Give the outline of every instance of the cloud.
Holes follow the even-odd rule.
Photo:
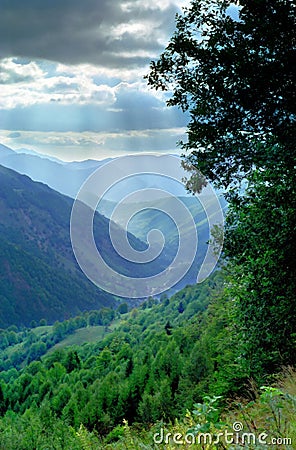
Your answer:
[[[35,104],[20,108],[0,110],[0,121],[2,129],[37,131],[55,131],[59,132],[74,131],[78,132],[91,131],[95,132],[120,130],[159,129],[173,128],[187,125],[188,117],[179,110],[175,108],[160,108],[156,98],[150,98],[146,95],[137,94],[139,104],[137,106],[133,99],[125,95],[125,99],[121,99],[120,93],[117,93],[118,101],[111,108],[98,104],[61,104],[61,102],[52,102],[48,104]],[[116,106],[120,104],[122,107]]]
[[[77,106],[84,105],[99,105],[110,111],[123,111],[131,108],[135,109],[153,106],[163,106],[164,102],[163,95],[148,88],[142,76],[130,75],[129,81],[124,81],[113,74],[113,78],[108,78],[111,74],[94,66],[88,65],[67,66],[59,64],[51,64],[47,67],[46,63],[38,61],[25,64],[17,58],[7,58],[0,61],[0,81],[4,85],[0,91],[0,109],[4,110],[29,107],[35,105],[56,104]]]
[[[3,128],[14,130],[59,131],[93,131],[97,132],[127,129],[170,128],[184,125],[184,115],[175,108],[165,108],[164,99],[157,93],[149,89],[142,78],[127,82],[113,79],[105,80],[101,70],[93,66],[84,65],[75,67],[69,66],[36,62],[24,65],[18,59],[8,58],[2,61],[3,73],[9,72],[11,78],[18,76],[24,76],[22,82],[6,84],[0,91],[0,122]],[[30,71],[35,73],[35,78],[25,78]]]
[[[153,0],[149,1],[103,0],[25,0],[0,0],[0,40],[1,44],[0,53],[0,58],[11,56],[21,56],[33,59],[41,58],[56,61],[67,64],[75,64],[88,63],[103,67],[115,68],[122,67],[141,67],[160,51],[171,33],[177,6],[173,0],[161,2]]]
[[[32,61],[28,63],[24,64],[17,64],[13,58],[8,58],[0,61],[0,84],[15,84],[33,81],[37,78],[40,78],[44,73],[41,68],[37,64],[37,63]]]
[[[2,134],[8,146],[24,146],[66,159],[76,159],[106,156],[108,152],[115,155],[131,151],[174,151],[179,136],[171,130],[179,130],[186,125],[188,118],[175,108],[165,108],[165,97],[163,93],[149,90],[142,76],[147,73],[149,61],[159,55],[174,30],[174,15],[188,0],[19,0],[0,0],[0,125],[0,143]]]
[[[12,139],[16,139],[20,137],[21,137],[21,133],[19,132],[13,132],[9,134],[8,133],[8,138]]]
[[[89,74],[82,71],[80,73],[63,75],[58,74],[51,68],[52,72],[51,76],[45,71],[35,62],[31,62],[27,64],[23,64],[14,58],[7,58],[0,62],[0,83],[6,84],[0,91],[0,103],[2,109],[12,109],[22,107],[26,107],[38,104],[47,104],[52,102],[56,102],[62,104],[75,104],[80,105],[92,103],[105,106],[111,106],[116,100],[113,88],[105,84],[97,84]]]

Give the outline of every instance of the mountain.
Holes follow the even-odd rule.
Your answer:
[[[34,150],[25,148],[26,147],[22,147],[12,151],[18,154],[25,154],[30,155],[37,156],[41,158],[56,162],[60,164],[64,164],[64,161],[61,160],[52,156],[46,155],[44,155]]]
[[[119,182],[112,186],[100,201],[97,209],[100,214],[110,219],[125,230],[126,226],[125,220],[131,210],[142,211],[138,214],[132,214],[128,226],[128,231],[147,245],[147,237],[150,230],[157,229],[161,231],[165,239],[165,246],[162,255],[162,260],[158,262],[159,268],[168,266],[173,260],[178,251],[179,241],[178,230],[167,214],[161,212],[169,208],[178,216],[183,228],[182,234],[190,248],[192,244],[190,234],[194,231],[187,220],[181,216],[177,205],[173,208],[170,198],[161,191],[168,191],[181,202],[185,205],[194,220],[198,234],[198,250],[190,269],[186,276],[169,292],[172,293],[188,284],[195,284],[198,271],[206,255],[210,236],[207,218],[200,203],[195,197],[189,196],[182,183],[177,183],[168,177],[147,173],[139,173],[134,176],[126,178],[121,177],[120,168],[117,168]],[[68,163],[57,160],[53,160],[26,149],[20,149],[16,152],[3,146],[0,150],[0,163],[17,171],[26,174],[35,180],[41,181],[59,192],[74,198],[85,180],[99,167],[109,162],[111,158],[100,161],[93,160],[77,161]],[[155,199],[153,208],[147,204],[144,194],[141,203],[136,204],[132,197],[127,200],[125,208],[121,208],[121,214],[116,217],[111,215],[118,202],[133,193],[147,188],[154,188],[160,191],[159,198]],[[112,255],[110,260],[115,261],[120,270],[124,275],[127,264],[119,261],[116,255]],[[147,277],[150,269],[154,273],[158,273],[155,263],[145,267]],[[134,272],[143,274],[143,270],[129,264],[130,269]],[[175,272],[182,268],[183,262],[173,267]],[[225,200],[220,196],[222,209],[227,206]],[[110,254],[106,251],[106,259],[110,259]]]
[[[223,293],[225,284],[221,274],[217,273],[201,285],[191,286],[160,302],[151,298],[137,308],[114,319],[109,318],[104,326],[93,326],[95,311],[51,326],[41,326],[27,330],[0,330],[0,448],[7,450],[57,449],[70,450],[109,450],[167,448],[166,442],[170,442],[169,449],[194,448],[218,449],[216,444],[211,445],[209,429],[215,438],[225,430],[221,448],[230,448],[227,442],[234,422],[239,424],[242,431],[237,435],[242,443],[245,436],[247,444],[235,448],[259,448],[256,444],[249,446],[250,438],[265,429],[272,436],[289,436],[280,448],[293,449],[291,442],[295,442],[296,413],[295,394],[296,375],[293,367],[286,367],[281,374],[274,374],[269,383],[261,374],[258,383],[250,379],[248,367],[238,348],[239,338],[233,312],[233,299]],[[183,445],[178,436],[186,436],[187,444]],[[283,443],[282,437],[276,441]]]
[[[98,309],[105,305],[111,307],[117,304],[117,300],[111,295],[100,290],[86,278],[76,263],[70,242],[69,225],[73,200],[54,191],[44,184],[33,182],[30,178],[0,166],[0,327],[16,324],[27,324],[34,320],[46,319],[50,322],[72,316],[84,310]],[[124,274],[132,273],[136,276],[142,275],[141,268],[130,265],[115,252],[109,237],[109,220],[97,213],[94,220],[94,234],[96,243],[106,261],[116,270]],[[147,248],[144,244],[129,233],[128,237],[134,249],[141,250]],[[146,274],[152,273],[156,269],[150,265],[146,270]]]
[[[28,176],[33,180],[44,183],[53,189],[65,195],[75,198],[82,184],[94,170],[111,159],[107,159],[102,161],[90,160],[79,162],[64,162],[55,158],[48,157],[31,150],[26,149],[22,149],[15,151],[5,146],[0,144],[0,164],[6,167]]]
[[[16,153],[13,150],[6,146],[2,144],[0,144],[0,159],[5,158],[5,157],[14,155]]]

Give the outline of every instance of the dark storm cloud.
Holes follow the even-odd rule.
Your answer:
[[[173,5],[161,9],[146,1],[128,2],[121,0],[0,0],[0,58],[12,56],[47,59],[67,64],[90,63],[102,66],[115,67],[123,67],[141,66],[150,60],[149,55],[156,53],[162,48],[159,39],[164,37],[166,30],[170,34],[175,11]],[[139,34],[133,30],[134,23],[142,23],[144,27]],[[117,34],[113,31],[117,26]]]

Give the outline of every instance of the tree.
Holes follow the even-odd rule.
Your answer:
[[[294,86],[296,76],[294,68],[295,54],[295,3],[287,0],[241,0],[236,8],[235,16],[231,16],[232,0],[194,0],[176,19],[176,31],[166,49],[157,62],[152,61],[148,82],[153,88],[173,91],[172,97],[168,100],[168,105],[177,106],[190,113],[190,121],[188,127],[188,142],[183,144],[183,150],[193,150],[186,158],[185,165],[189,169],[192,165],[207,177],[226,186],[250,172],[254,166],[271,168],[275,163],[282,162],[294,167],[295,130],[295,112],[296,107]],[[265,145],[267,141],[278,143],[270,153],[270,146]]]
[[[172,335],[172,327],[169,321],[167,321],[167,322],[164,328],[165,328],[165,330],[167,334],[168,335],[170,335],[168,336]]]
[[[34,320],[33,319],[30,323],[30,328],[36,328],[37,326],[37,322]]]
[[[72,372],[73,370],[78,369],[80,368],[81,362],[79,357],[77,353],[77,351],[74,351],[70,350],[67,354],[64,365],[68,373]]]
[[[285,0],[242,0],[235,2],[228,0],[192,0],[191,5],[176,17],[176,31],[158,62],[152,62],[148,82],[154,88],[173,92],[167,105],[176,106],[189,113],[188,141],[181,146],[188,152],[182,165],[193,175],[187,185],[192,190],[200,190],[205,183],[199,172],[227,190],[229,209],[224,255],[228,257],[229,285],[235,303],[236,319],[241,343],[241,360],[246,359],[252,376],[272,371],[283,364],[296,364],[295,345],[296,324],[293,311],[296,307],[296,278],[294,256],[296,252],[295,159],[296,130],[295,71],[296,42],[295,31],[296,2]]]
[[[126,314],[128,311],[128,306],[126,302],[125,302],[123,303],[122,303],[118,306],[117,311],[121,314]]]
[[[1,350],[4,349],[9,346],[9,340],[8,342],[7,336],[5,332],[1,332],[0,335],[0,348]]]
[[[237,320],[240,324],[241,334],[239,341],[244,344],[242,350],[248,362],[252,374],[262,370],[266,372],[273,372],[279,365],[292,365],[296,364],[295,347],[296,317],[294,312],[296,307],[296,268],[294,259],[296,252],[295,230],[296,212],[296,177],[294,168],[286,169],[276,167],[272,170],[254,172],[246,190],[243,201],[231,205],[227,220],[228,224],[226,239],[225,253],[231,257],[231,263],[227,265],[230,273],[230,284],[233,296],[239,306],[237,310]]]
[[[0,416],[4,415],[4,414],[6,410],[6,404],[3,391],[2,385],[0,383]]]
[[[185,309],[182,301],[181,300],[178,306],[178,311],[181,315],[183,313]]]
[[[45,343],[43,342],[36,342],[31,345],[28,356],[28,362],[30,362],[40,358],[42,355],[46,353],[47,347]]]

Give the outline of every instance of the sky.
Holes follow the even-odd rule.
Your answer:
[[[28,148],[66,161],[89,159],[100,159],[141,152],[180,153],[175,142],[185,138],[185,130],[188,119],[179,109],[166,107],[164,94],[150,89],[143,77],[149,70],[149,62],[160,55],[174,31],[174,15],[188,4],[186,0],[0,0],[0,143],[15,149]]]

